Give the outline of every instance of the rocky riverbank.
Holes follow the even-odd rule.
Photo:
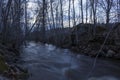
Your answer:
[[[92,56],[90,57],[95,57],[97,54],[98,56],[99,57],[109,58],[120,59],[120,41],[117,41],[113,38],[109,38],[105,41],[107,42],[104,42],[106,37],[104,36],[99,36],[98,38],[98,36],[93,38],[90,40],[85,41],[87,42],[81,42],[81,45],[71,47],[70,49],[79,53],[81,53],[85,55]]]
[[[22,80],[20,79],[24,80],[25,77],[29,75],[28,74],[27,70],[17,65],[17,61],[19,61],[19,56],[20,54],[18,50],[12,48],[5,45],[0,44],[0,75],[7,78],[11,80],[20,80],[18,79]]]
[[[94,28],[94,25],[92,24],[79,24],[77,25],[72,28],[55,29],[46,31],[46,37],[43,41],[42,37],[38,37],[34,34],[37,32],[32,32],[31,35],[32,37],[29,39],[33,41],[33,40],[36,41],[55,45],[62,48],[68,48],[73,51],[78,52],[80,54],[88,55],[89,56],[94,57],[98,54],[99,54],[98,57],[110,58],[119,59],[120,59],[120,24],[116,24],[118,23],[114,24],[109,24],[109,28],[108,26],[107,28],[105,24],[97,24],[96,29],[96,34],[93,34],[93,31],[90,29]],[[107,36],[107,40],[106,38]],[[102,49],[101,47],[102,45]],[[54,33],[56,34],[53,34]]]
[[[75,27],[78,28],[79,26],[79,29],[77,29],[77,32],[70,33],[72,34],[70,36],[66,33],[64,33],[64,35],[68,35],[58,39],[61,39],[61,41],[59,40],[56,41],[60,43],[60,44],[53,42],[55,40],[52,40],[50,43],[57,45],[64,48],[69,48],[71,50],[81,54],[87,55],[93,57],[94,57],[98,54],[99,54],[98,57],[110,58],[119,59],[120,59],[120,31],[119,33],[120,27],[119,29],[120,25],[120,24],[115,24],[117,25],[110,25],[114,27],[112,28],[106,28],[106,27],[102,25],[98,25],[96,29],[96,35],[92,36],[91,37],[91,33],[87,33],[89,30],[88,25],[82,25],[84,26],[79,25]],[[45,42],[47,42],[51,41],[49,39],[48,41]],[[77,37],[76,34],[76,33],[77,33]],[[107,39],[106,37],[107,35]],[[55,38],[51,38],[53,39]]]
[[[87,42],[89,43],[79,45],[77,46],[63,45],[59,46],[61,45],[52,44],[62,48],[67,48],[74,52],[78,53],[76,54],[81,54],[86,55],[92,57],[96,57],[97,54],[99,54],[98,57],[106,58],[110,58],[120,60],[120,45],[114,45],[110,44],[112,45],[108,44],[109,45],[106,44],[104,45],[101,51],[100,50],[100,49],[102,45],[103,44],[101,44],[97,42]],[[47,43],[50,44],[52,43]]]
[[[93,57],[94,57],[98,54],[99,54],[98,57],[110,58],[119,59],[120,59],[120,46],[110,45],[104,45],[104,46],[101,51],[99,51],[101,46],[102,45],[95,43],[97,44],[94,44],[82,45],[78,47],[76,46],[70,48],[71,50],[76,52],[79,53]]]

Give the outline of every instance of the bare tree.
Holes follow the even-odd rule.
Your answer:
[[[12,44],[14,48],[18,48],[21,44],[18,43],[21,42],[22,34],[22,30],[20,26],[21,26],[21,17],[23,16],[22,13],[21,4],[22,6],[22,0],[7,0],[9,1],[5,0],[4,1],[2,0],[2,2],[0,4],[1,11],[0,14],[1,25],[5,27],[2,27],[1,29],[2,39],[3,43],[8,44],[6,43],[11,42],[11,44]]]
[[[70,11],[71,5],[70,7],[71,3],[70,5],[71,1],[72,0],[69,0],[69,5],[68,14],[69,24],[69,28],[71,26],[70,23],[71,19],[70,18]]]
[[[102,7],[105,12],[106,16],[106,24],[108,27],[108,25],[110,21],[110,14],[113,3],[113,0],[100,0],[99,3],[101,7]]]
[[[96,14],[97,8],[98,0],[90,0],[91,9],[93,14],[93,21],[94,25],[93,32],[94,30],[93,35],[97,34],[96,33],[96,24],[97,18]]]
[[[88,0],[86,0],[86,24],[88,20]]]
[[[45,14],[46,16],[45,12],[46,8],[45,10],[46,6],[46,0],[42,0],[43,2],[42,7],[43,5],[42,12],[42,16],[43,14],[42,21],[42,28],[41,32],[42,30],[42,36],[43,34],[42,39],[43,37],[43,42],[45,42]]]
[[[72,0],[73,4],[73,26],[77,25],[76,24],[75,15],[75,5],[74,0]]]
[[[60,6],[61,18],[61,24],[62,28],[64,28],[63,19],[63,2],[64,1],[60,0]]]
[[[83,10],[83,0],[80,0],[81,10],[81,11],[82,23],[84,23],[84,19]]]
[[[117,19],[119,23],[120,21],[120,0],[117,0]]]
[[[58,24],[59,26],[58,22],[59,23],[58,21],[59,19],[58,14],[59,16],[58,12],[59,14],[58,9],[58,2],[56,5],[55,11],[56,9],[56,16],[55,14],[56,22],[55,20],[56,24],[56,28],[58,28]]]
[[[27,34],[28,28],[27,15],[27,0],[25,0],[25,10],[24,8],[25,12],[25,34]]]
[[[52,2],[53,4],[53,0],[50,0],[51,14],[53,23],[53,27],[55,30],[55,26],[54,15],[53,6]]]

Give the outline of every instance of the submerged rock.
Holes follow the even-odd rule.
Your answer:
[[[113,56],[115,57],[113,58],[120,59],[120,53],[119,53]]]

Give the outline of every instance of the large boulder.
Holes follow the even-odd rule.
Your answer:
[[[95,50],[91,50],[93,51],[89,52],[89,56],[94,57],[97,55],[97,51]]]
[[[107,57],[113,57],[116,53],[112,50],[108,50],[106,56]]]

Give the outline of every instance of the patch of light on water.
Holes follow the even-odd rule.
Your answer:
[[[37,45],[33,42],[30,42],[29,44],[30,46],[34,46]]]
[[[56,47],[52,45],[48,45],[46,44],[48,50],[51,51],[55,50],[56,48]]]
[[[78,64],[77,63],[72,56],[67,56],[65,59],[63,56],[64,63],[66,63],[70,65],[66,67],[65,66],[62,70],[62,73],[65,74],[67,70],[68,72],[69,70],[78,68]]]

